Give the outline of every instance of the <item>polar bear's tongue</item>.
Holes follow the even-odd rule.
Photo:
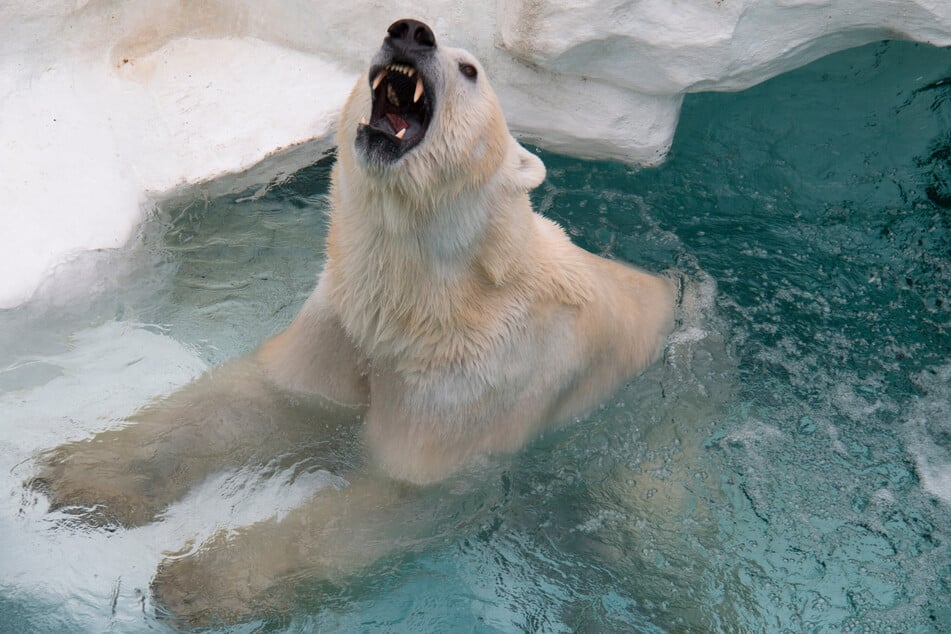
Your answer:
[[[394,133],[398,133],[403,130],[409,127],[408,122],[397,113],[388,112],[385,115],[393,129]]]

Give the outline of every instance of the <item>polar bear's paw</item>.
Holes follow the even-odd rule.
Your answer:
[[[287,614],[294,593],[288,589],[289,577],[278,573],[283,571],[283,558],[274,559],[275,551],[282,552],[282,546],[257,548],[253,537],[240,533],[229,535],[221,531],[197,552],[188,553],[188,547],[182,552],[172,554],[160,564],[151,586],[158,617],[193,627],[205,627],[243,622],[273,614]]]
[[[106,446],[88,441],[80,441],[63,445],[42,455],[38,462],[38,473],[26,483],[28,487],[46,495],[50,505],[49,509],[80,520],[85,525],[99,527],[134,527],[154,521],[165,505],[154,489],[155,478],[147,470],[112,451]]]

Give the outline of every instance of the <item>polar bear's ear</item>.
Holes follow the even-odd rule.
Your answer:
[[[526,192],[532,190],[544,181],[546,174],[546,169],[540,158],[520,145],[517,141],[511,138],[507,162],[508,181],[515,189]]]

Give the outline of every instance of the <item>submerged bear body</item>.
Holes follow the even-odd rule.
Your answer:
[[[425,24],[403,19],[390,26],[384,45],[350,95],[338,127],[338,160],[333,172],[327,259],[316,288],[287,329],[263,343],[258,350],[137,414],[130,426],[108,432],[108,451],[100,438],[63,445],[46,457],[39,479],[55,505],[95,505],[114,521],[129,525],[151,520],[196,481],[251,454],[234,450],[239,443],[275,444],[281,421],[270,417],[268,402],[285,402],[288,394],[316,398],[331,412],[338,405],[365,410],[356,431],[366,451],[361,466],[345,475],[351,486],[334,494],[323,492],[287,517],[243,529],[236,537],[214,539],[196,555],[163,563],[153,586],[160,604],[194,622],[236,618],[270,602],[263,597],[289,570],[312,569],[315,574],[343,574],[379,556],[378,548],[352,544],[353,522],[366,523],[371,515],[391,512],[400,501],[390,494],[396,481],[424,484],[440,480],[481,455],[517,450],[544,428],[583,414],[658,357],[673,323],[676,289],[674,281],[594,256],[573,245],[559,226],[532,211],[528,193],[545,179],[543,163],[513,140],[481,65],[467,52],[442,46]],[[254,399],[256,416],[223,415],[237,393]],[[81,469],[100,461],[112,461],[105,476],[93,480]],[[332,428],[330,423],[313,426],[316,435]],[[253,573],[239,567],[254,560]],[[308,430],[296,427],[292,439]]]

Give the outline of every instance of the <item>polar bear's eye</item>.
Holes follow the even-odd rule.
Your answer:
[[[459,68],[460,72],[466,77],[473,80],[477,77],[477,69],[473,65],[466,63],[460,63]]]

